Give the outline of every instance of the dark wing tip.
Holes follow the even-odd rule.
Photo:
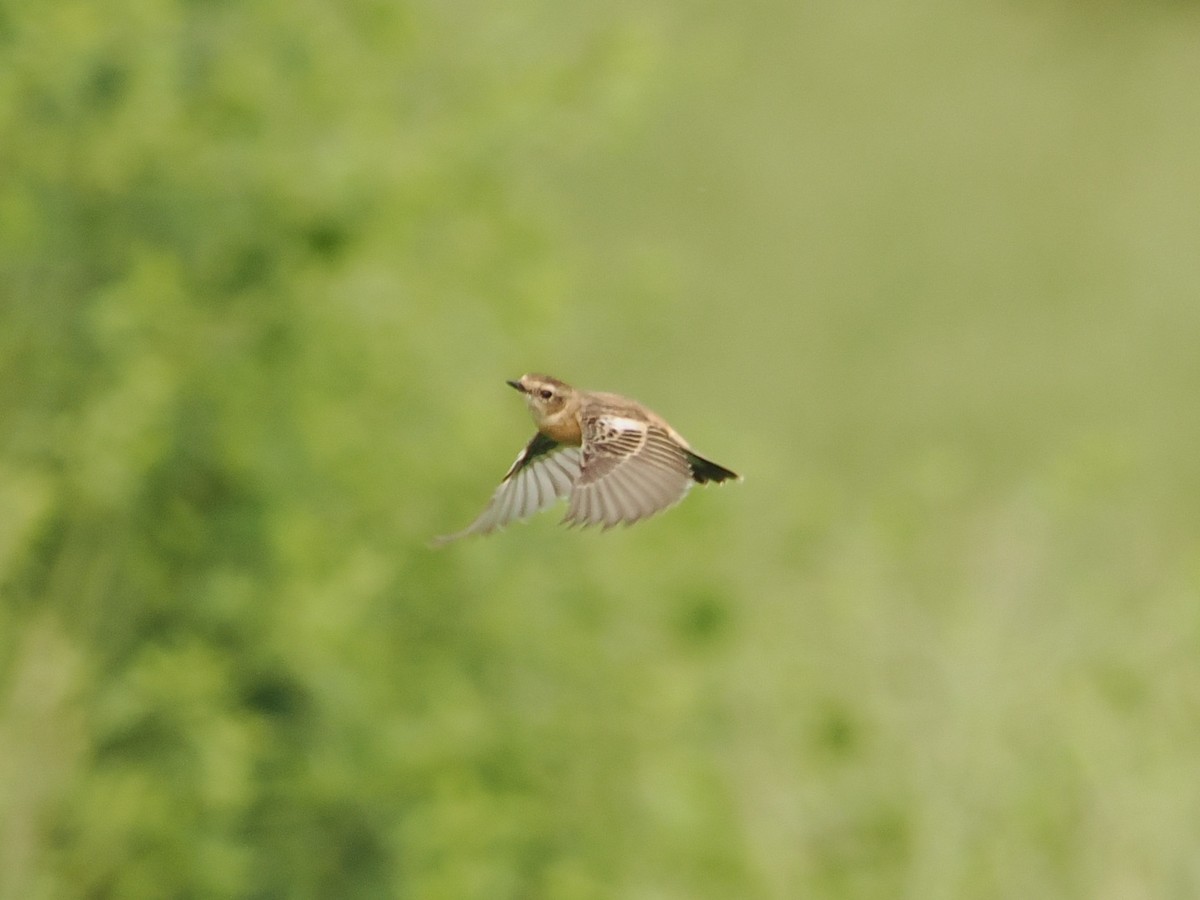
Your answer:
[[[696,482],[702,484],[710,482],[720,483],[729,480],[740,480],[740,476],[736,473],[689,451],[685,451],[691,471],[692,479]]]

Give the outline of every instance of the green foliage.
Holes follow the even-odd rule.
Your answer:
[[[1072,7],[771,5],[706,11],[655,3],[580,10],[536,1],[497,9],[450,4],[0,1],[0,792],[0,897],[550,897],[1195,897],[1200,796],[1193,770],[1200,747],[1200,503],[1197,328],[1200,21],[1182,5]],[[553,517],[434,552],[426,542],[474,516],[531,427],[503,381],[530,369],[636,396],[669,416],[702,453],[747,475],[744,484],[695,491],[678,509],[632,530],[601,534],[560,531]]]

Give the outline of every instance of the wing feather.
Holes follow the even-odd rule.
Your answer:
[[[515,521],[522,520],[546,508],[569,493],[581,470],[583,453],[580,448],[561,445],[539,432],[520,453],[494,493],[487,507],[471,524],[459,532],[434,539],[434,545],[442,545],[470,535],[490,533]]]
[[[620,523],[630,524],[667,508],[680,500],[691,485],[690,470],[684,450],[664,428],[642,420],[611,414],[585,417],[580,473],[571,491],[565,522],[581,525],[602,525],[607,528]]]

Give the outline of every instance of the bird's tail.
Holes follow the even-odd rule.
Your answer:
[[[720,483],[729,480],[736,480],[741,477],[736,473],[691,452],[685,451],[692,473],[693,480],[701,484],[712,482]]]

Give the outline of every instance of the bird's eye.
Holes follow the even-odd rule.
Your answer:
[[[546,389],[541,389],[540,394],[541,398],[545,400],[550,400],[553,396],[553,391]]]

